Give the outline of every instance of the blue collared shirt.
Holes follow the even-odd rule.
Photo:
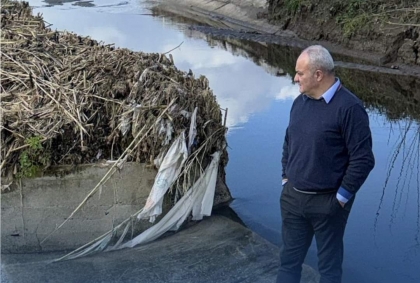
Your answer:
[[[336,78],[336,80],[334,84],[321,96],[326,103],[328,104],[331,100],[340,86],[341,84],[341,83],[339,79],[340,78]],[[304,100],[308,99],[309,98],[313,99],[313,98],[305,94],[302,95],[302,96]]]

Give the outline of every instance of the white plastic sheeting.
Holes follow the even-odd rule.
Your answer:
[[[165,134],[165,138],[162,142],[162,145],[167,145],[171,142],[174,129],[172,123],[169,119],[163,119],[160,121],[160,125],[159,134]]]
[[[185,133],[183,130],[166,153],[161,152],[154,162],[159,168],[151,191],[144,207],[136,213],[124,221],[102,236],[57,260],[72,259],[87,255],[93,252],[102,251],[108,251],[131,247],[141,244],[147,243],[156,239],[168,231],[173,230],[178,230],[192,212],[192,220],[200,220],[205,216],[211,215],[213,205],[216,183],[221,152],[215,152],[212,156],[212,160],[204,171],[193,185],[165,216],[157,223],[131,240],[123,242],[129,230],[134,224],[133,219],[145,219],[149,218],[150,222],[154,222],[157,216],[159,216],[162,212],[163,199],[167,191],[178,178],[191,150],[191,147],[197,134],[196,127],[197,108],[196,107],[191,117],[188,145],[186,143]],[[117,233],[117,230],[125,226],[125,227],[115,244],[110,246]]]
[[[190,214],[192,211],[193,220],[201,220],[205,216],[210,216],[213,205],[214,195],[218,172],[219,163],[221,152],[217,152],[212,155],[213,159],[204,172],[200,177],[186,193],[164,217],[156,224],[131,240],[123,244],[119,243],[105,250],[108,251],[125,248],[131,248],[137,245],[150,242],[156,239],[168,231],[173,230],[177,231],[182,224]]]
[[[163,198],[167,191],[178,177],[185,162],[188,156],[184,131],[179,136],[173,143],[166,154],[164,158],[157,174],[152,188],[145,205],[141,213],[137,215],[137,219],[144,219],[149,218],[150,222],[154,222],[157,216],[159,216],[162,212]]]
[[[188,147],[187,146],[188,152],[189,155],[191,152],[192,146],[194,142],[195,138],[197,134],[196,123],[196,119],[197,115],[198,107],[196,107],[192,115],[191,120],[189,132]]]
[[[185,221],[192,211],[192,220],[200,220],[205,216],[210,216],[213,207],[214,195],[217,178],[221,152],[219,151],[212,155],[212,160],[203,173],[199,178],[185,194],[165,216],[157,223],[134,238],[124,243],[123,241],[133,223],[131,221],[131,217],[113,229],[99,238],[68,254],[56,260],[73,259],[90,254],[94,252],[105,251],[111,251],[126,248],[131,248],[140,244],[145,244],[156,239],[168,231],[176,231]],[[116,243],[112,247],[110,244],[115,234],[117,228],[122,227],[125,225],[124,230]]]

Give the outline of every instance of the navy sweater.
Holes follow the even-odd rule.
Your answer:
[[[327,190],[343,188],[348,192],[350,197],[358,191],[374,166],[374,157],[372,151],[372,141],[368,116],[361,101],[357,97],[344,87],[340,87],[328,104],[323,99],[317,100],[308,98],[301,94],[295,100],[291,109],[289,125],[287,129],[284,143],[282,160],[283,170],[282,178],[287,178],[296,188],[304,190]]]

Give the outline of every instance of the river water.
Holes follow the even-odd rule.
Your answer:
[[[189,28],[182,18],[152,14],[141,1],[53,1],[29,0],[36,13],[43,13],[45,20],[53,25],[54,29],[71,31],[105,42],[143,52],[167,52],[182,43],[180,47],[171,52],[178,68],[187,72],[190,68],[197,77],[201,74],[206,76],[222,108],[228,108],[227,123],[228,127],[229,161],[227,168],[227,182],[235,201],[230,205],[250,228],[275,244],[281,244],[280,229],[279,197],[281,190],[281,149],[289,112],[293,100],[298,94],[298,87],[292,83],[291,75],[299,50],[291,47],[283,47],[272,44],[262,44],[222,37],[217,38]],[[357,196],[348,224],[345,239],[344,283],[420,283],[420,122],[420,78],[398,76],[398,70],[393,74],[380,74],[348,68],[339,68],[338,73],[344,84],[364,100],[368,108],[373,136],[376,166]],[[316,269],[316,250],[313,244],[305,261]]]

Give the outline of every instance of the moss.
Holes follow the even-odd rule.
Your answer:
[[[26,145],[27,145],[26,149],[22,151],[19,158],[20,169],[16,177],[23,178],[30,178],[35,177],[42,173],[42,172],[48,165],[50,161],[50,154],[46,151],[42,145],[42,138],[38,136],[34,136],[25,140]]]

